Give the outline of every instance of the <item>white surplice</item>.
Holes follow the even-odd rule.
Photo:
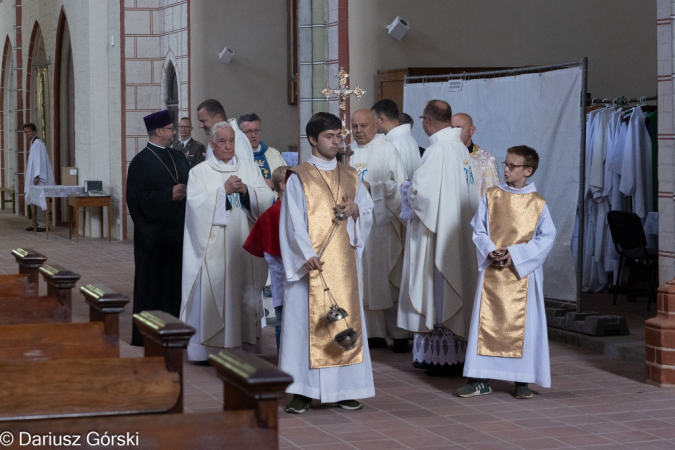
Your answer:
[[[443,325],[453,333],[463,338],[468,335],[477,277],[471,229],[469,225],[479,203],[469,153],[460,139],[461,129],[447,127],[428,138],[431,145],[425,152],[420,166],[414,173],[407,197],[415,216],[408,222],[397,326],[415,332],[430,332],[438,325]]]
[[[410,124],[405,124],[395,127],[386,134],[386,139],[393,144],[399,153],[403,166],[406,175],[406,179],[411,180],[414,172],[419,166],[421,162],[421,158],[418,144],[410,132],[412,128]]]
[[[512,258],[512,262],[519,277],[529,276],[523,352],[522,358],[514,358],[483,356],[477,354],[477,345],[481,303],[481,294],[485,270],[491,263],[488,254],[497,248],[489,235],[489,222],[500,218],[490,218],[488,214],[487,197],[484,197],[471,223],[478,261],[479,278],[467,347],[464,369],[464,376],[471,378],[496,379],[518,382],[535,383],[546,388],[550,387],[551,381],[546,317],[544,303],[542,265],[553,245],[556,231],[546,204],[539,219],[534,237],[528,242],[507,247]],[[537,191],[534,183],[518,189],[504,185],[498,187],[504,191],[516,194],[525,194]]]
[[[49,158],[44,142],[40,139],[35,137],[30,145],[29,156],[24,176],[25,180],[24,191],[26,204],[34,204],[39,206],[42,210],[46,210],[46,202],[45,198],[33,198],[30,192],[34,182],[34,177],[39,177],[39,185],[55,185],[52,167]]]
[[[232,127],[235,132],[235,155],[239,161],[248,161],[252,162],[254,161],[252,148],[246,135],[239,129],[237,121],[235,118],[226,120]],[[213,153],[210,143],[207,143],[206,160],[210,158]]]
[[[262,314],[261,292],[267,279],[267,265],[263,259],[254,257],[243,249],[243,245],[255,221],[274,202],[274,195],[265,182],[254,162],[239,161],[236,156],[227,164],[212,156],[190,170],[187,193],[183,256],[181,320],[193,326],[197,331],[190,341],[188,348],[189,360],[206,360],[209,354],[222,348],[240,347],[244,344],[256,345],[260,337],[260,318]],[[247,186],[251,210],[246,210],[240,203],[240,194],[225,195],[224,183],[233,175],[238,176]],[[231,210],[226,209],[227,198],[230,202]]]
[[[360,180],[370,183],[370,192],[374,205],[374,221],[362,255],[362,275],[363,301],[369,337],[404,339],[408,337],[409,333],[396,327],[396,316],[401,277],[405,228],[399,218],[401,203],[399,187],[406,177],[400,157],[394,145],[385,139],[384,135],[376,134],[372,141],[362,146],[352,142],[351,148],[355,152],[350,158],[350,165],[356,169]]]
[[[351,399],[367,398],[375,395],[372,369],[368,346],[363,344],[363,362],[346,366],[315,369],[310,369],[309,343],[308,272],[303,266],[306,261],[317,255],[313,248],[308,232],[308,222],[305,196],[302,184],[295,173],[288,178],[284,193],[280,216],[280,245],[286,276],[284,307],[279,365],[280,369],[292,375],[294,381],[285,392],[302,395],[319,400],[325,403]],[[350,217],[347,222],[347,229],[351,245],[358,249],[363,247],[368,236],[373,219],[373,203],[364,186],[359,182],[354,202],[359,206],[359,218],[355,221]],[[308,162],[313,164],[320,170],[333,170],[336,166],[337,160],[327,161],[311,156]],[[367,342],[366,326],[362,315],[363,343]],[[357,280],[345,280],[345,282],[357,282]]]

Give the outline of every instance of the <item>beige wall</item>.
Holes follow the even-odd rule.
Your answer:
[[[263,120],[263,141],[283,152],[290,145],[298,145],[298,108],[287,104],[287,74],[286,1],[251,0],[244,2],[225,2],[217,0],[190,1],[191,116],[196,118],[196,107],[203,99],[216,98],[222,103],[229,118],[235,118],[246,113],[256,112]],[[236,53],[229,65],[219,61],[218,55],[225,45]],[[207,139],[195,124],[195,137],[205,143]]]
[[[349,31],[351,83],[358,83],[369,91],[360,103],[370,105],[376,98],[375,78],[378,70],[411,67],[494,67],[555,64],[576,61],[585,56],[589,58],[588,90],[594,97],[643,96],[656,96],[656,2],[652,0],[639,1],[633,0],[511,0],[507,1],[481,0],[464,1],[460,0],[349,0]],[[388,35],[385,28],[398,15],[410,23],[410,31],[399,41]]]

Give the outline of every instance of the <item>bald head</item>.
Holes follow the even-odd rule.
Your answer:
[[[352,114],[351,123],[353,136],[358,145],[362,146],[367,144],[373,140],[377,131],[374,114],[368,109],[359,109]]]
[[[475,131],[475,127],[472,118],[467,114],[463,113],[459,113],[452,116],[451,122],[452,128],[458,128],[462,129],[460,137],[465,146],[469,147],[472,142],[472,137]]]
[[[436,100],[430,100],[426,105],[423,111],[423,122],[422,122],[425,133],[430,136],[443,129],[451,126],[452,110],[450,105],[445,101],[434,99]]]

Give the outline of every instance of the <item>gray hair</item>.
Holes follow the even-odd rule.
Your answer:
[[[218,130],[229,128],[232,128],[234,132],[234,130],[229,122],[225,121],[222,121],[217,123],[211,127],[210,133],[210,137],[211,141],[215,142],[216,138],[216,134]]]
[[[237,123],[240,128],[243,122],[250,122],[257,121],[261,124],[262,122],[260,117],[255,113],[250,113],[252,114],[246,114],[242,115],[237,119]]]

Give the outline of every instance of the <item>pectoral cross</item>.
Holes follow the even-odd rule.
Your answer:
[[[342,142],[341,146],[345,149],[346,145],[345,139],[350,133],[350,132],[346,124],[346,101],[351,94],[355,95],[357,99],[360,99],[362,95],[366,93],[357,83],[356,89],[349,89],[347,82],[348,75],[341,66],[340,70],[336,76],[339,80],[339,89],[330,89],[328,85],[320,92],[328,99],[333,95],[339,97],[339,108],[341,112],[342,127],[341,132]]]

